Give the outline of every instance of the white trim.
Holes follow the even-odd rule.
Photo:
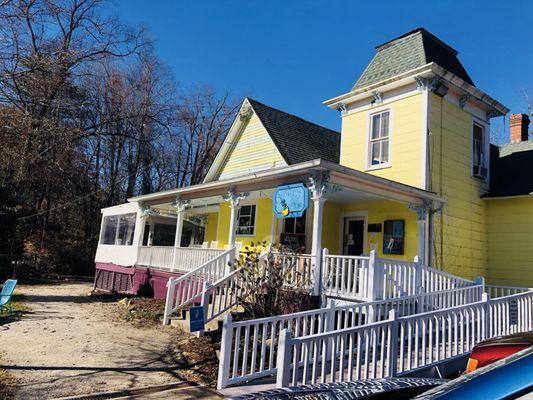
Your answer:
[[[241,120],[241,113],[247,105],[257,117],[261,126],[265,131],[281,159],[287,165],[289,165],[279,150],[265,127],[247,98],[245,98],[234,119],[228,133],[206,175],[203,181],[203,183],[211,182],[216,180],[218,172],[226,160],[227,156],[232,150],[236,144],[234,140],[242,131],[246,124],[251,118],[251,116],[245,120]]]
[[[367,114],[367,131],[366,138],[365,171],[370,171],[379,169],[390,168],[392,165],[392,121],[393,115],[392,108],[389,104],[385,106],[379,107],[373,110]],[[382,114],[386,112],[390,113],[389,114],[388,129],[388,162],[372,165],[370,160],[371,152],[371,144],[372,122],[372,117],[377,114]]]
[[[473,98],[490,110],[496,111],[504,116],[510,110],[481,90],[470,84],[436,64],[432,62],[420,67],[406,72],[359,89],[351,91],[323,102],[327,106],[334,109],[338,109],[341,102],[347,104],[372,96],[372,90],[379,88],[384,92],[404,85],[413,81],[415,76],[426,77],[434,75],[443,78],[444,80],[465,92],[471,94]]]
[[[490,168],[490,134],[486,122],[482,121],[474,116],[472,114],[471,119],[470,149],[470,176],[477,181],[487,183],[489,178]],[[483,167],[487,168],[487,174],[485,178],[483,178],[474,175],[473,171],[474,163],[474,125],[481,127],[483,131],[482,135],[483,139],[484,155],[484,163]]]
[[[238,237],[255,237],[257,232],[257,228],[256,223],[257,223],[258,203],[257,201],[242,201],[238,208],[236,216],[235,232],[235,236]],[[237,231],[239,227],[239,217],[242,207],[246,207],[244,206],[254,206],[255,208],[254,216],[253,221],[253,234],[238,234]]]
[[[347,111],[342,116],[342,118],[365,111],[372,110],[387,106],[404,99],[419,95],[420,93],[414,81],[400,88],[392,89],[391,91],[383,93],[383,100],[380,104],[371,103],[369,97],[347,105]]]
[[[339,241],[340,253],[344,255],[344,241],[345,219],[348,218],[359,219],[363,219],[364,223],[363,253],[365,255],[367,249],[368,243],[368,216],[369,214],[367,210],[363,210],[359,211],[354,211],[341,213],[339,223],[340,227],[339,232]]]
[[[421,188],[424,190],[428,190],[429,185],[428,180],[430,173],[429,169],[428,156],[428,139],[429,131],[430,109],[430,100],[429,91],[427,87],[422,88],[422,110],[421,133]]]
[[[149,205],[167,203],[173,201],[178,195],[191,200],[215,196],[220,196],[226,193],[228,186],[235,186],[240,190],[251,191],[263,189],[267,186],[271,188],[288,179],[305,179],[308,175],[310,169],[323,170],[329,171],[332,178],[338,183],[350,188],[356,188],[391,200],[411,202],[418,202],[424,199],[445,203],[447,199],[432,192],[374,175],[322,159],[317,159],[284,167],[274,168],[267,171],[261,171],[248,175],[226,181],[215,181],[182,188],[172,189],[151,194],[129,198],[128,202],[144,201]]]

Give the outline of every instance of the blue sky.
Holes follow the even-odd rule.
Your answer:
[[[214,1],[122,0],[115,4],[115,12],[124,23],[144,25],[154,39],[157,54],[173,71],[177,81],[184,86],[208,84],[218,90],[229,90],[236,96],[250,96],[265,103],[334,129],[340,130],[339,114],[323,106],[322,101],[348,91],[374,54],[375,46],[420,26],[424,27],[459,51],[459,57],[477,86],[517,113],[526,110],[526,104],[521,92],[526,89],[533,97],[533,1],[392,1],[370,2],[342,1],[257,1]],[[496,131],[503,128],[496,122]]]

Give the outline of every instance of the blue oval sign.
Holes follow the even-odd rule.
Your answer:
[[[295,184],[292,184],[279,186],[274,193],[273,202],[273,211],[277,218],[286,218],[301,217],[306,209],[308,208],[309,199],[308,188],[302,183]]]

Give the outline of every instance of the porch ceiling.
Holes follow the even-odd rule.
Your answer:
[[[276,168],[222,181],[217,181],[176,189],[130,198],[129,202],[139,202],[149,206],[169,206],[178,197],[191,200],[193,207],[204,208],[218,204],[222,201],[222,197],[232,186],[236,191],[250,192],[251,196],[270,197],[274,189],[279,185],[296,182],[307,182],[311,171],[329,171],[332,184],[342,186],[345,190],[332,194],[330,200],[340,202],[349,201],[370,200],[378,198],[402,202],[420,203],[427,200],[444,203],[444,199],[434,193],[359,171],[330,162],[319,159],[285,167]]]

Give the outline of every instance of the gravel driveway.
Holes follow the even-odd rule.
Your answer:
[[[87,296],[93,286],[88,283],[58,283],[54,284],[21,285],[16,289],[25,296],[24,300],[31,309],[18,320],[10,321],[0,320],[0,339],[1,368],[8,370],[19,382],[17,395],[19,399],[54,398],[64,396],[130,389],[145,386],[179,382],[171,367],[166,361],[166,350],[172,338],[172,329],[160,327],[145,329],[139,329],[104,317],[111,312],[112,304],[101,299]]]

